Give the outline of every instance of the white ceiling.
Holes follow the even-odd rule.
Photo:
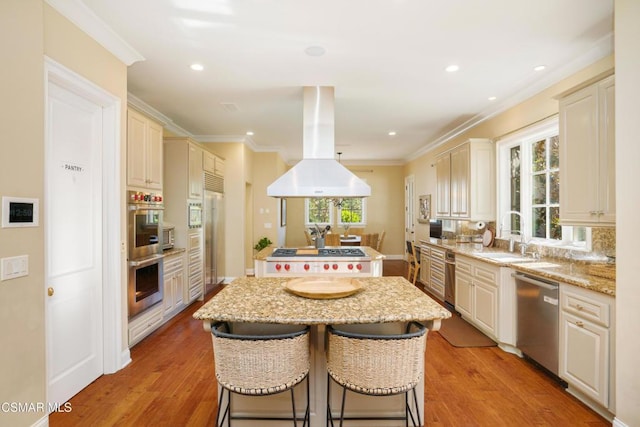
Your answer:
[[[335,87],[336,149],[346,163],[404,162],[448,139],[467,127],[528,97],[613,51],[613,0],[166,0],[80,0],[145,59],[128,67],[128,92],[174,121],[172,125],[203,141],[245,141],[259,151],[278,150],[290,163],[302,157],[302,85],[326,85]],[[327,52],[319,57],[307,56],[305,48],[321,45]],[[445,67],[456,63],[461,70],[447,74]],[[192,63],[201,63],[205,70],[197,72],[190,69]],[[227,111],[222,104],[231,103],[238,111]],[[542,63],[548,68],[537,72],[532,69]],[[393,138],[387,135],[391,130],[398,132]],[[248,130],[255,132],[251,137],[244,136]]]

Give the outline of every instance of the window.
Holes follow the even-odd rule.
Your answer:
[[[559,166],[559,152],[558,119],[554,118],[503,139],[498,142],[499,222],[497,226],[501,232],[498,237],[523,234],[526,241],[534,239],[536,243],[550,244],[566,246],[586,246],[587,232],[584,227],[571,227],[559,225],[559,201],[561,172]]]
[[[305,201],[305,221],[307,225],[317,224],[330,225],[334,223],[334,214],[338,217],[337,225],[366,225],[366,201],[362,198],[346,198],[337,200],[322,198],[307,198]]]

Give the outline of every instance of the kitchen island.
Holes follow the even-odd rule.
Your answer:
[[[192,317],[203,321],[205,330],[209,332],[211,323],[220,321],[249,324],[256,327],[266,327],[270,324],[312,325],[311,336],[310,402],[311,427],[326,426],[326,394],[327,382],[325,352],[325,325],[351,325],[355,327],[374,328],[386,331],[397,331],[405,323],[413,320],[421,322],[431,330],[439,330],[441,320],[451,316],[450,312],[407,281],[401,277],[363,277],[357,279],[362,286],[362,290],[351,296],[335,299],[313,299],[301,297],[288,292],[285,287],[290,278],[256,278],[248,277],[235,280],[197,311]],[[389,398],[365,397],[351,393],[348,397],[348,409],[352,415],[378,415],[403,414],[404,397],[400,396]],[[239,396],[234,399],[234,412],[250,413],[271,416],[285,415],[291,409],[288,394],[284,393],[267,399],[243,399]],[[420,415],[423,420],[424,387],[422,382],[417,389]],[[300,387],[296,392],[296,400],[302,402],[304,398],[304,391]],[[235,420],[234,425],[242,427],[242,420]],[[333,402],[332,407],[339,408],[339,402]],[[332,396],[338,396],[337,392],[332,392]]]

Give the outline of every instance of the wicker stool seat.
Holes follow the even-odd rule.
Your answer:
[[[215,426],[221,426],[227,417],[227,426],[234,417],[230,410],[232,393],[248,396],[263,396],[275,394],[290,390],[293,415],[290,419],[296,427],[297,421],[293,388],[306,379],[307,392],[306,390],[307,401],[303,421],[303,426],[307,425],[309,418],[309,386],[308,375],[310,366],[309,357],[309,326],[303,327],[293,332],[270,334],[237,334],[230,331],[231,327],[226,323],[220,323],[211,327],[214,353],[216,378],[221,388]],[[223,401],[226,389],[228,398],[223,412]],[[244,419],[253,419],[268,420],[273,418],[263,417],[250,418],[242,417]]]
[[[340,418],[340,427],[345,419],[369,420],[392,419],[403,419],[407,424],[410,417],[414,426],[421,426],[421,421],[418,413],[416,422],[408,401],[408,391],[413,390],[414,405],[418,406],[415,388],[423,378],[425,349],[427,336],[425,326],[413,321],[407,325],[405,333],[384,335],[364,334],[338,330],[331,326],[327,327],[328,342],[327,357],[327,376],[343,388]],[[370,417],[344,418],[346,390],[373,396],[386,396],[405,393],[405,416],[400,418],[396,417]],[[334,418],[331,410],[330,383],[327,389],[327,419],[333,427]]]

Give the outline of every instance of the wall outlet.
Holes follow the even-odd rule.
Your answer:
[[[8,280],[29,275],[28,274],[28,255],[19,256],[4,258],[0,259],[0,281]]]

